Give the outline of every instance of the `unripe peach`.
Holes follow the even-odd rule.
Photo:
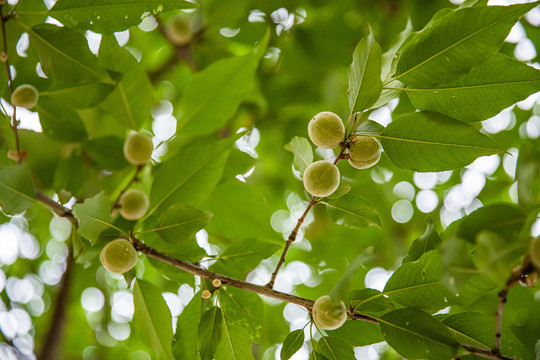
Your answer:
[[[322,197],[328,196],[335,192],[339,185],[340,181],[340,174],[338,168],[332,163],[328,161],[323,160],[312,163],[305,169],[303,181],[305,189],[313,196]]]
[[[314,144],[322,148],[326,148],[328,149],[336,147],[343,140],[345,133],[345,129],[342,121],[340,117],[334,113],[330,112],[321,112],[314,116],[308,125],[308,133],[310,138]]]
[[[128,136],[124,144],[123,151],[124,149],[124,155],[128,162],[135,165],[143,165],[147,163],[150,159],[154,148],[153,145],[152,140],[148,135],[142,134],[135,134]]]
[[[328,330],[333,330],[338,328],[343,325],[347,318],[347,312],[345,304],[341,301],[334,300],[327,295],[319,298],[315,301],[312,311],[313,318],[318,327]]]
[[[190,25],[189,20],[181,16],[177,16],[170,20],[170,21],[167,25],[166,31],[169,39],[175,45],[186,45],[190,43],[193,37],[194,33]]]
[[[142,191],[138,189],[129,189],[121,196],[119,201],[120,209],[120,213],[125,219],[130,220],[137,220],[143,217],[148,210],[149,206],[148,196]]]
[[[358,169],[365,169],[370,167],[376,164],[379,160],[381,156],[381,151],[379,142],[376,138],[369,136],[355,136],[349,147],[349,163],[354,167]]]
[[[37,104],[38,98],[39,97],[37,89],[33,86],[28,84],[24,84],[17,87],[13,92],[11,96],[11,102],[13,106],[17,106],[22,107],[29,109],[33,107]]]
[[[124,239],[120,238],[109,242],[103,249],[100,256],[103,266],[108,270],[114,273],[123,273],[129,271],[136,265],[138,257],[138,253],[130,242]]]

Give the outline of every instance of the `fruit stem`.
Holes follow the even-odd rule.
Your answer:
[[[318,203],[318,199],[315,195],[311,199],[304,212],[298,220],[296,225],[290,234],[287,240],[284,248],[279,260],[273,273],[272,273],[270,281],[265,286],[272,289],[275,283],[276,278],[279,271],[281,267],[285,261],[285,258],[289,249],[292,244],[296,239],[301,226],[312,207]],[[340,145],[341,147],[340,151],[333,163],[335,165],[344,158],[344,152],[347,148],[347,143],[343,141]]]
[[[3,8],[4,4],[0,4],[0,20],[2,31],[3,52],[5,56],[2,57],[2,61],[4,62],[6,70],[8,81],[8,86],[10,94],[13,94],[13,81],[10,69],[8,51],[7,43],[6,28],[5,24],[8,19],[10,15],[6,16],[3,15]],[[20,150],[20,143],[18,133],[18,127],[19,123],[16,119],[16,110],[17,106],[13,105],[13,110],[11,120],[11,127],[14,134],[15,147],[16,155],[16,160],[17,164],[21,164],[23,159],[23,155]]]

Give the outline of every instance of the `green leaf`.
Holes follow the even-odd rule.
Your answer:
[[[512,269],[521,263],[522,255],[527,252],[529,243],[526,241],[521,242],[514,239],[503,238],[497,233],[489,231],[481,231],[476,238],[476,263],[480,271],[490,277],[493,281],[497,282],[501,285],[505,282]]]
[[[509,242],[514,242],[519,235],[526,221],[526,213],[521,209],[514,205],[506,203],[501,203],[481,207],[465,217],[461,220],[455,234],[470,242],[474,242],[478,234],[483,231],[491,231],[498,234],[501,237]]]
[[[150,196],[150,211],[146,214],[148,216],[159,210],[164,210],[173,204],[180,203],[192,206],[196,206],[202,203],[212,191],[220,180],[227,158],[233,143],[238,137],[238,135],[222,141],[199,147],[191,147],[183,149],[177,154],[162,164],[155,174]]]
[[[355,290],[350,292],[347,297],[350,305],[354,311],[359,313],[366,312],[370,313],[373,312],[380,312],[394,309],[394,305],[390,302],[389,298],[382,296],[383,294],[379,291],[375,289],[367,288],[365,289]]]
[[[379,135],[384,131],[385,127],[374,121],[371,120],[367,120],[363,122],[355,129],[354,134],[357,135],[368,135],[375,136]]]
[[[294,158],[293,162],[296,169],[299,170],[302,176],[308,165],[310,165],[313,161],[313,152],[312,147],[310,143],[306,138],[302,137],[295,136],[284,148],[294,154]]]
[[[158,359],[173,359],[171,350],[171,346],[173,335],[172,328],[171,315],[166,303],[161,294],[160,289],[150,283],[136,279],[134,284],[133,291],[133,297],[135,310],[133,318],[134,325],[139,339],[145,344],[154,350]]]
[[[0,168],[0,205],[4,214],[11,215],[15,215],[21,213],[30,207],[35,202],[36,198],[32,181],[32,176],[29,169],[26,165],[12,165],[10,166],[5,166]]]
[[[120,47],[117,42],[115,36],[104,36],[101,41],[99,52],[99,62],[106,68],[122,73],[123,75],[120,81],[116,83],[116,88],[109,95],[101,105],[101,108],[121,122],[132,129],[138,130],[151,118],[150,114],[153,101],[153,88],[145,71],[128,50]]]
[[[86,139],[87,135],[85,127],[78,114],[73,110],[71,106],[66,106],[66,101],[58,102],[54,100],[40,97],[38,104],[35,106],[39,114],[39,118],[43,129],[43,133],[55,140],[65,142],[77,142]]]
[[[124,140],[114,136],[106,136],[88,140],[82,144],[83,149],[95,160],[98,165],[106,169],[117,170],[124,168],[130,165],[125,158],[123,151]]]
[[[224,316],[234,320],[239,325],[245,328],[252,342],[256,343],[260,342],[263,325],[263,317],[264,311],[262,299],[256,294],[232,287],[228,286],[220,286],[220,297],[221,305]]]
[[[198,210],[190,206],[182,204],[171,205],[165,212],[163,212],[157,221],[155,228],[151,230],[156,232],[161,238],[167,242],[176,244],[180,246],[192,240],[192,239],[197,232],[206,226],[212,217],[212,213]]]
[[[234,179],[219,185],[201,207],[210,210],[214,215],[212,221],[207,228],[207,232],[230,238],[258,238],[265,241],[271,241],[282,244],[282,240],[278,238],[277,234],[271,227],[270,223],[271,213],[266,202],[258,192],[255,187]],[[236,221],[239,219],[243,219],[243,221]]]
[[[320,202],[326,205],[330,215],[336,224],[348,227],[360,229],[372,225],[381,228],[381,224],[378,213],[368,200],[359,196],[350,193],[340,198]]]
[[[200,135],[210,133],[225,125],[228,120],[235,114],[239,106],[249,94],[250,86],[254,80],[259,61],[265,53],[269,38],[268,32],[255,48],[253,52],[245,55],[219,60],[191,78],[187,83],[179,104],[179,109],[177,131],[181,131],[186,134]]]
[[[408,88],[404,89],[407,93],[412,103],[420,110],[429,110],[438,112],[462,121],[469,122],[481,121],[494,116],[504,109],[540,90],[540,71],[534,68],[500,54],[495,56],[455,81],[444,85],[428,89],[416,88]]]
[[[418,261],[405,263],[396,269],[386,284],[383,294],[387,296],[392,300],[404,306],[434,311],[444,308],[455,302],[454,296],[442,283],[443,270],[440,256],[437,251],[428,251]]]
[[[202,360],[212,360],[214,357],[214,353],[221,336],[222,331],[223,319],[222,311],[219,307],[215,306],[204,313],[200,321],[198,329],[198,348]]]
[[[473,311],[469,311],[452,315],[442,321],[450,330],[456,334],[458,342],[472,346],[489,350],[493,348],[495,344],[496,323],[496,319],[492,316]],[[507,356],[520,360],[524,360],[528,359],[527,351],[524,346],[508,327],[503,325],[501,333],[501,354]]]
[[[459,344],[447,328],[440,322],[428,314],[418,310],[412,309],[399,309],[384,315],[379,320],[381,329],[385,338],[389,345],[393,348],[401,355],[409,359],[424,359],[437,360],[450,359],[454,357],[459,347]]]
[[[46,13],[62,22],[65,26],[87,30],[88,29],[98,33],[109,34],[125,30],[132,26],[138,25],[142,19],[150,14],[157,14],[170,10],[195,8],[196,4],[182,0],[102,0],[98,1],[92,0],[60,0]]]
[[[175,335],[175,341],[173,347],[173,355],[178,359],[183,358],[196,360],[200,358],[198,354],[197,345],[197,332],[193,330],[198,328],[201,316],[201,304],[202,300],[200,291],[194,295],[194,296],[189,303],[183,310],[179,317],[178,316],[177,329]]]
[[[221,271],[228,273],[232,271],[238,272],[242,272],[250,270],[256,267],[264,259],[268,258],[279,249],[281,248],[281,245],[267,242],[252,238],[245,239],[239,239],[232,242],[218,258],[218,261],[214,264],[212,270]]]
[[[41,24],[31,28],[23,23],[19,22],[17,23],[29,33],[32,47],[36,50],[43,72],[52,79],[69,82],[86,82],[98,80],[107,83],[113,83],[107,72],[100,66],[95,56],[91,53],[86,39],[83,34],[70,29],[49,24]]]
[[[370,34],[359,42],[353,54],[353,60],[348,70],[348,84],[349,86],[347,91],[349,103],[349,108],[351,114],[365,110],[371,107],[378,99],[382,89],[381,72],[381,50],[379,45],[375,40],[373,34],[370,29]]]
[[[350,288],[351,284],[351,280],[359,267],[373,258],[372,249],[366,249],[362,254],[358,255],[354,261],[350,264],[346,272],[336,284],[331,291],[329,295],[334,301],[338,301],[345,298]]]
[[[410,86],[427,87],[452,81],[466,73],[473,67],[481,64],[497,53],[512,27],[522,15],[538,5],[536,3],[508,6],[486,6],[463,8],[450,13],[431,23],[422,30],[410,36],[404,45],[397,67],[396,78]]]
[[[425,233],[420,237],[413,242],[409,249],[408,254],[403,260],[403,263],[414,261],[418,260],[423,254],[429,251],[437,248],[440,244],[441,240],[437,232],[436,232],[434,223],[432,218],[428,217],[427,226]]]
[[[282,348],[280,354],[280,360],[287,360],[291,358],[303,345],[304,341],[304,329],[300,329],[290,332],[284,340]]]
[[[452,237],[452,238],[445,240],[440,247],[441,256],[444,272],[443,282],[451,289],[455,291],[465,284],[471,277],[477,275],[478,271],[471,257],[471,244],[457,237]],[[462,301],[462,293],[457,300]]]
[[[90,241],[93,246],[95,244],[101,232],[110,227],[115,228],[112,224],[110,213],[111,211],[111,202],[108,196],[106,196],[104,192],[101,192],[92,198],[88,198],[81,204],[77,204],[73,206],[73,213],[75,218],[79,220],[79,226],[78,230],[81,236]]]
[[[58,192],[65,190],[69,191],[72,195],[76,195],[84,183],[84,167],[80,155],[75,152],[72,152],[69,157],[60,160],[55,171],[54,184],[54,189]]]
[[[354,351],[351,345],[350,345],[343,339],[331,336],[324,336],[317,342],[317,352],[321,354],[330,360],[355,360]]]
[[[469,125],[449,117],[432,112],[418,112],[404,115],[390,123],[379,137],[383,147],[390,160],[398,167],[422,172],[450,170],[468,165],[478,157],[504,152],[500,145],[490,138]]]
[[[362,321],[346,321],[342,326],[335,330],[327,331],[330,336],[340,338],[346,341],[350,345],[355,347],[358,346],[365,346],[385,341],[379,325],[373,323]]]
[[[94,106],[98,104],[105,99],[108,94],[113,91],[115,87],[110,84],[102,82],[76,83],[66,83],[59,81],[55,81],[48,89],[39,93],[40,100],[45,99],[50,99],[57,102],[63,102],[70,105],[71,108],[86,108]]]

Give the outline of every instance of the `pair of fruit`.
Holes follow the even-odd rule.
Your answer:
[[[339,116],[331,112],[321,112],[314,117],[308,124],[308,133],[310,138],[314,144],[322,148],[331,149],[337,146],[344,140],[345,134],[345,129],[342,121]],[[325,160],[321,160],[313,163],[308,166],[304,173],[304,187],[311,195],[319,197],[329,196],[337,190],[340,180],[340,174],[338,169],[335,164]],[[369,136],[352,136],[348,145],[348,160],[351,165],[358,169],[365,169],[374,165],[379,161],[381,154],[379,142],[376,138]]]

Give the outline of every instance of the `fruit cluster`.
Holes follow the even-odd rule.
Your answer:
[[[308,133],[311,140],[314,144],[322,148],[328,149],[332,149],[340,145],[347,148],[348,152],[343,154],[348,160],[351,166],[358,169],[366,169],[376,164],[379,160],[381,156],[381,151],[379,142],[375,137],[362,135],[353,135],[346,138],[345,128],[340,117],[334,113],[325,111],[315,115],[308,125]],[[340,173],[335,163],[325,160],[321,160],[312,163],[305,170],[303,179],[305,190],[313,196],[322,197],[328,196],[336,191],[339,186],[340,180]]]

